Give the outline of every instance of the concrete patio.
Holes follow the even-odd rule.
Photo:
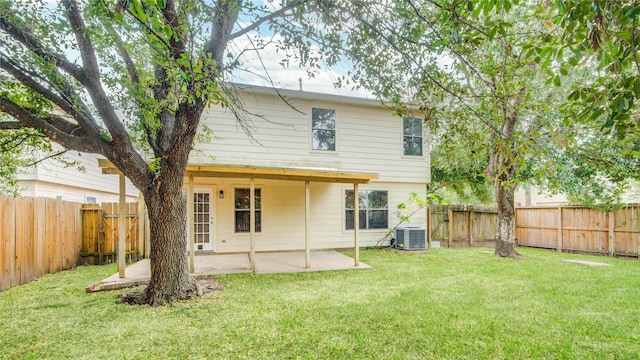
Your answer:
[[[312,251],[310,259],[310,267],[305,269],[305,252],[279,252],[255,253],[255,274],[263,274],[305,272],[336,270],[369,269],[369,265],[360,262],[358,266],[354,266],[354,259],[335,251]],[[212,254],[210,255],[195,255],[194,260],[194,272],[191,276],[197,276],[240,273],[251,273],[249,254]],[[150,275],[150,262],[148,258],[127,266],[124,279],[117,273],[103,280],[90,285],[85,288],[86,292],[91,292],[120,289],[149,283]]]

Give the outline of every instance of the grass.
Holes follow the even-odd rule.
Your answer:
[[[116,272],[115,266],[87,266],[45,277],[25,285],[0,292],[0,359],[88,359],[105,358],[128,359],[168,358],[221,359],[332,359],[440,359],[444,358],[497,359],[640,359],[640,262],[608,258],[565,254],[529,249],[520,249],[527,259],[520,261],[496,258],[480,249],[467,249],[434,249],[424,254],[399,253],[371,250],[361,252],[362,261],[373,266],[371,270],[268,275],[237,274],[219,277],[226,289],[195,300],[158,308],[130,306],[116,303],[117,292],[84,294],[83,286]],[[611,263],[613,267],[599,268],[563,263],[568,258]]]

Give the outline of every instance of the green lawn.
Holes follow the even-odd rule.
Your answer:
[[[362,261],[374,267],[368,270],[272,275],[229,275],[220,277],[226,289],[195,300],[158,308],[130,306],[116,303],[117,292],[85,294],[83,287],[115,272],[115,266],[83,266],[78,269],[44,277],[26,285],[0,292],[0,359],[85,358],[148,359],[153,358],[246,359],[291,358],[316,359],[429,359],[433,358],[548,359],[640,359],[640,261],[563,254],[529,249],[520,249],[527,259],[520,261],[496,258],[484,249],[468,249],[435,249],[423,254],[368,250],[361,253]],[[563,263],[561,259],[583,259],[611,263],[613,267],[599,268]]]

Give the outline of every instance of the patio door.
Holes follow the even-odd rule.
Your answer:
[[[213,221],[213,200],[212,191],[208,190],[199,190],[194,192],[194,227],[193,229],[195,241],[195,251],[213,251],[213,241],[212,237],[214,224]]]

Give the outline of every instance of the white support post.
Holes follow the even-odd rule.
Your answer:
[[[310,268],[310,182],[305,180],[305,268]]]
[[[251,271],[255,271],[255,236],[254,238],[255,229],[255,180],[253,176],[250,179],[250,229],[249,233],[250,237],[250,251],[249,255],[250,265]]]
[[[188,185],[187,212],[188,222],[187,228],[189,239],[189,256],[190,272],[192,275],[195,271],[194,259],[195,245],[194,220],[194,180],[193,175],[189,175],[189,181]]]
[[[358,237],[359,229],[359,191],[358,184],[354,182],[354,266],[357,267],[359,266],[359,241]]]
[[[143,194],[139,191],[137,216],[138,222],[138,255],[143,255],[144,251],[143,250],[145,246],[144,242],[145,236],[145,205],[144,198]]]
[[[126,204],[126,189],[125,176],[121,173],[119,176],[119,202],[118,231],[118,245],[117,250],[118,266],[119,278],[125,278],[126,252]]]

